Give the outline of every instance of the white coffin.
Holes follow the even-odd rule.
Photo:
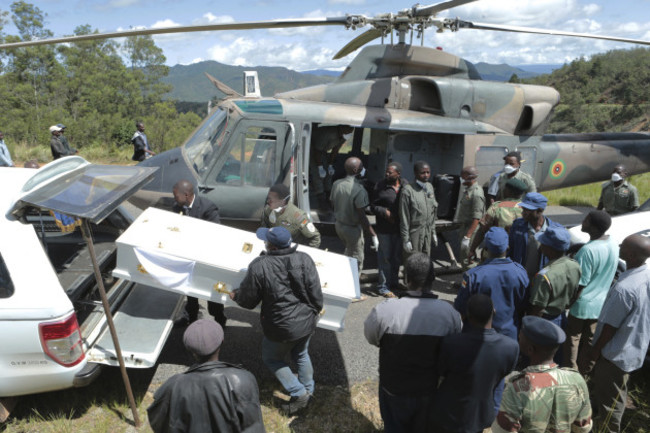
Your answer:
[[[154,208],[147,208],[117,240],[117,265],[113,272],[114,276],[162,289],[224,304],[230,306],[236,306],[227,293],[238,288],[245,275],[249,263],[265,249],[264,243],[253,233]],[[318,327],[342,332],[344,316],[350,302],[360,296],[357,261],[349,257],[301,245],[298,249],[310,255],[314,261],[320,277],[324,298],[324,305]]]

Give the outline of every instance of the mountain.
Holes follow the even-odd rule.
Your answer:
[[[536,74],[551,74],[554,70],[562,68],[564,64],[525,64],[523,65],[515,65],[515,67],[523,70],[528,72],[532,72]]]
[[[518,78],[522,79],[525,78],[531,78],[540,74],[538,73],[532,72],[505,64],[492,64],[481,62],[475,64],[476,67],[481,76],[484,80],[497,81],[506,82],[504,81],[509,81],[513,74],[516,74]]]
[[[335,77],[329,77],[297,72],[283,67],[272,67],[258,66],[252,67],[232,66],[219,63],[215,61],[205,61],[189,65],[177,65],[170,68],[168,76],[163,79],[164,82],[172,85],[173,89],[166,98],[190,102],[206,102],[216,96],[223,96],[207,78],[204,74],[205,71],[238,92],[243,92],[243,72],[249,70],[257,70],[259,79],[262,96],[271,96],[280,92],[327,83],[333,81]]]
[[[322,69],[299,72],[282,67],[267,67],[263,66],[247,67],[226,65],[215,61],[204,61],[189,65],[177,65],[170,68],[168,76],[163,79],[164,82],[172,85],[173,89],[167,96],[167,98],[190,103],[204,103],[216,96],[223,96],[209,81],[204,75],[205,71],[238,92],[242,92],[243,84],[243,72],[247,70],[254,70],[258,71],[262,95],[267,96],[294,89],[328,83],[334,81],[342,72]],[[527,65],[528,71],[522,67],[515,67],[504,64],[497,65],[480,62],[476,64],[477,70],[485,80],[500,81],[508,81],[514,73],[521,79],[537,77],[541,72],[530,71],[535,65]],[[541,70],[545,71],[556,65],[542,65]]]

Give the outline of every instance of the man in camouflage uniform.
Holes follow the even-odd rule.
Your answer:
[[[624,165],[620,164],[613,169],[611,180],[603,183],[601,193],[597,209],[600,210],[604,209],[610,216],[615,216],[633,211],[639,207],[639,195],[636,187],[628,183],[625,179],[628,175]]]
[[[496,198],[503,201],[506,197],[505,188],[507,181],[514,178],[523,182],[526,186],[526,192],[536,192],[536,185],[534,179],[528,174],[520,170],[521,164],[521,153],[515,151],[507,154],[504,158],[505,163],[503,171],[499,176],[497,181],[498,183],[498,190]]]
[[[339,125],[337,126],[324,126],[314,129],[311,144],[309,173],[310,171],[310,189],[315,195],[318,201],[318,205],[321,210],[330,210],[326,197],[332,186],[332,178],[336,172],[333,166],[340,149],[347,140],[344,136],[354,131],[352,127],[345,125]]]
[[[321,240],[320,234],[305,212],[290,202],[290,190],[285,184],[277,184],[270,187],[262,217],[261,226],[267,228],[282,226],[289,231],[294,242],[316,248],[319,247]]]
[[[377,249],[379,242],[375,232],[365,214],[365,210],[369,205],[369,199],[368,194],[362,184],[358,181],[357,176],[362,176],[365,171],[362,161],[355,157],[349,157],[345,163],[346,177],[338,180],[334,183],[330,197],[336,218],[335,229],[338,236],[343,242],[345,246],[344,255],[358,259],[359,272],[363,269],[364,253],[364,230],[372,235],[373,249]]]
[[[565,310],[570,307],[578,295],[578,286],[581,275],[581,268],[579,263],[564,254],[570,246],[570,235],[564,227],[550,227],[536,236],[539,242],[541,251],[549,260],[548,264],[535,275],[531,285],[529,314],[542,317],[562,328],[566,326],[566,319]],[[558,351],[555,359],[558,364],[562,364],[562,351]]]
[[[498,414],[492,426],[492,433],[521,432],[562,432],[587,433],[592,429],[591,408],[587,386],[582,376],[575,370],[560,368],[553,362],[553,357],[558,348],[565,340],[565,334],[560,328],[550,322],[535,316],[527,316],[523,318],[522,330],[519,337],[520,352],[529,357],[531,365],[522,371],[511,374],[506,380],[506,385]]]
[[[423,161],[417,161],[414,166],[415,183],[404,186],[399,201],[400,235],[405,253],[422,252],[430,256],[432,243],[437,244],[435,233],[435,221],[437,206],[433,186],[428,182],[431,173],[429,164]]]
[[[479,222],[479,226],[470,245],[470,257],[475,255],[475,251],[481,244],[488,230],[493,227],[503,227],[508,233],[514,220],[521,217],[522,213],[522,208],[517,205],[520,201],[521,194],[525,193],[526,185],[518,179],[511,179],[506,182],[505,189],[506,198],[504,200],[495,202],[489,207]]]
[[[461,175],[463,190],[461,191],[454,221],[460,223],[459,233],[459,237],[462,236],[459,259],[463,269],[468,269],[471,263],[470,256],[470,245],[479,223],[479,220],[483,217],[485,209],[485,199],[483,190],[477,183],[478,171],[474,166],[469,166],[462,169]]]

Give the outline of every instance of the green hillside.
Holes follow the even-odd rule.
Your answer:
[[[262,96],[271,96],[279,92],[331,82],[336,77],[321,76],[296,72],[283,67],[273,67],[257,66],[253,67],[231,66],[212,61],[204,61],[190,65],[177,65],[169,69],[169,74],[161,80],[173,86],[173,90],[166,95],[167,98],[190,102],[206,102],[216,96],[223,96],[208,79],[203,73],[206,72],[223,82],[234,90],[241,93],[243,88],[243,72],[249,70],[257,70],[259,78]]]
[[[502,81],[500,82],[508,81],[514,74],[519,78],[531,78],[540,75],[534,72],[526,71],[522,69],[505,64],[492,64],[481,62],[475,64],[475,65],[481,76],[484,80],[497,81]]]
[[[595,56],[590,60],[578,59],[551,73],[523,81],[527,83],[539,84],[553,87],[561,93],[561,104],[557,107],[548,132],[558,133],[612,131],[650,131],[650,49],[639,48],[628,50],[618,50]]]

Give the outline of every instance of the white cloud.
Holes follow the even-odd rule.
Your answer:
[[[602,9],[599,5],[593,4],[588,4],[583,7],[583,12],[587,15],[594,15],[600,12]]]

